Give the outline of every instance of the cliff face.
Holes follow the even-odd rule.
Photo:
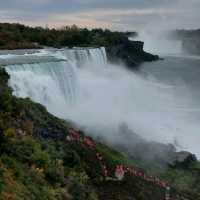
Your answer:
[[[150,61],[155,61],[159,59],[159,56],[157,55],[153,55],[144,51],[143,49],[144,43],[140,41],[130,41],[128,40],[123,43],[115,46],[111,46],[106,48],[108,58],[110,62],[115,63],[123,62],[126,65],[131,68],[133,68],[137,66],[143,62]]]

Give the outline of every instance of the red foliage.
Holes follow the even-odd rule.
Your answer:
[[[118,180],[122,180],[124,177],[125,172],[124,169],[123,165],[118,165],[116,166],[115,175]]]
[[[83,143],[84,145],[89,147],[90,148],[94,149],[96,146],[92,140],[90,138],[86,137],[83,139]]]
[[[99,161],[102,161],[103,159],[103,157],[98,153],[96,153],[96,156]]]
[[[80,135],[72,128],[71,128],[67,131],[69,131],[69,136],[71,141],[80,141]]]
[[[134,167],[126,167],[122,165],[117,165],[115,169],[115,175],[118,180],[122,180],[123,179],[126,172],[131,176],[134,176],[144,180],[147,182],[150,182],[157,186],[167,189],[168,185],[166,182],[162,181],[158,178],[146,175],[146,174],[133,168]],[[90,148],[94,150],[96,147],[95,143],[89,137],[85,137],[82,141],[78,132],[72,128],[71,127],[68,131],[69,133],[68,140],[72,141],[76,141],[80,142],[85,146]],[[104,177],[108,177],[111,174],[107,168],[105,164],[102,163],[103,159],[103,156],[99,153],[97,151],[96,156],[97,160],[100,161],[102,169],[102,174],[103,172]]]

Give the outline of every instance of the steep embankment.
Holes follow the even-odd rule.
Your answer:
[[[78,199],[82,200],[87,199],[101,199],[99,200],[114,199],[159,200],[165,198],[166,190],[166,183],[156,178],[146,175],[141,171],[128,166],[133,164],[132,160],[127,159],[127,157],[99,143],[95,143],[92,139],[87,137],[81,132],[77,132],[69,129],[70,124],[53,116],[47,112],[45,108],[38,104],[33,103],[28,99],[22,99],[16,98],[11,95],[11,90],[7,85],[9,77],[7,73],[2,69],[0,69],[0,138],[0,200],[10,199],[14,200],[29,199],[53,199]],[[122,165],[117,176],[126,176],[121,181],[116,179],[116,165]]]
[[[127,165],[130,161],[124,156],[100,144],[95,143],[81,132],[75,134],[75,139],[70,133],[70,124],[49,114],[43,106],[34,103],[27,99],[22,99],[16,98],[11,95],[11,89],[7,86],[9,75],[2,69],[0,69],[0,99],[1,101],[0,108],[0,200],[10,199],[14,200],[29,199],[78,199],[82,200],[87,199],[116,199],[116,190],[120,198],[129,199],[137,198],[139,194],[141,199],[147,200],[149,193],[154,194],[154,199],[158,199],[166,193],[158,186],[151,186],[143,180],[138,180],[130,179],[119,183],[114,179],[107,182],[107,177],[115,177],[114,173],[116,164],[122,164]],[[137,189],[129,191],[127,186],[127,182],[133,186],[137,184]],[[102,159],[96,156],[102,156]]]

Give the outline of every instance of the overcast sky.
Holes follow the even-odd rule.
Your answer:
[[[47,23],[49,27],[60,27],[64,25],[69,25],[76,24],[82,27],[95,27],[110,28],[116,30],[141,30],[147,28],[178,28],[200,28],[200,0],[0,0],[0,22],[19,22],[35,26],[39,25],[44,27]]]

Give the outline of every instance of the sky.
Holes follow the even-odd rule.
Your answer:
[[[59,27],[76,24],[81,27],[96,28],[94,27],[108,28],[114,30],[129,31],[155,28],[164,29],[171,29],[180,28],[191,29],[200,28],[199,19],[200,21],[200,0],[0,0],[0,22],[17,22],[33,26],[40,26]]]

